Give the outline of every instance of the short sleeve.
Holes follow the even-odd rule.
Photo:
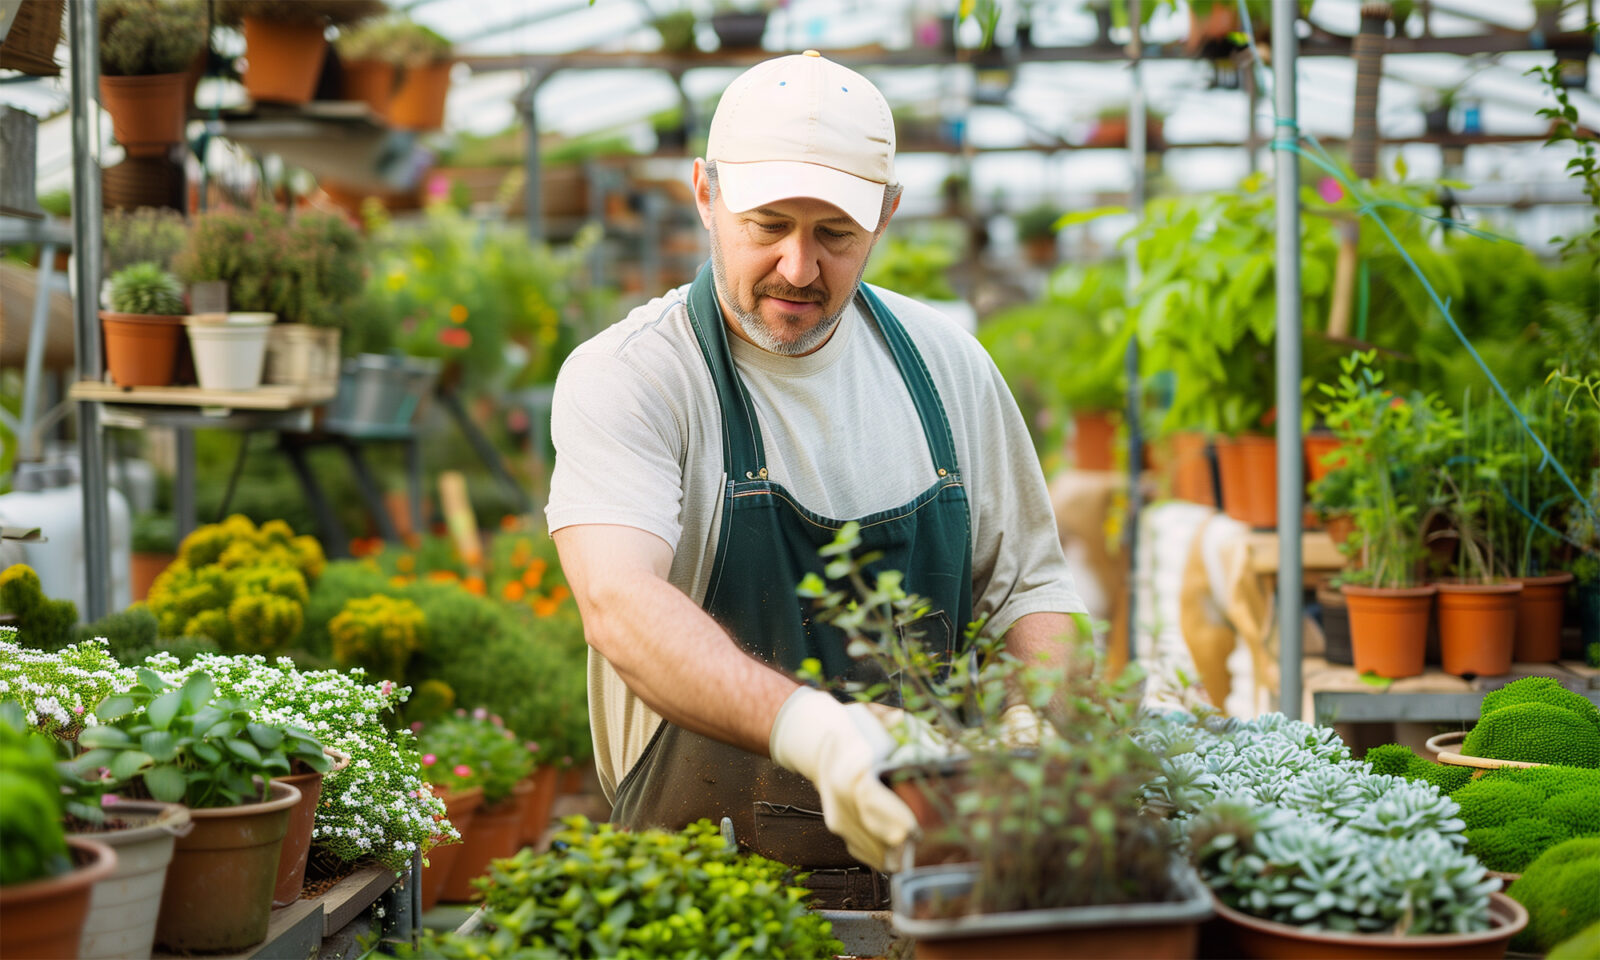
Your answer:
[[[599,352],[580,351],[567,358],[556,381],[552,405],[551,434],[556,453],[545,517],[550,531],[581,524],[612,524],[633,527],[659,536],[676,550],[682,531],[683,472],[681,468],[683,436],[677,417],[658,386],[647,376],[615,356]]]

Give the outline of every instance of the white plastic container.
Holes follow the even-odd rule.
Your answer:
[[[268,335],[275,316],[269,313],[236,313],[227,315],[226,322],[217,322],[209,318],[190,317],[186,322],[200,388],[206,390],[229,391],[252,390],[260,387]]]
[[[83,499],[80,484],[72,484],[39,491],[14,491],[0,496],[0,520],[7,526],[38,527],[48,542],[22,544],[23,561],[39,575],[44,594],[55,599],[70,599],[77,605],[81,622],[86,616],[86,557],[83,526]],[[120,611],[131,605],[131,516],[126,498],[115,487],[108,490],[111,557],[111,612]]]

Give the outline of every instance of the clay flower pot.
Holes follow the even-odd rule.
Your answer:
[[[1332,463],[1325,462],[1326,457],[1341,446],[1340,440],[1332,434],[1312,433],[1303,437],[1303,447],[1306,464],[1305,469],[1305,477],[1308,484],[1319,480],[1334,470],[1345,465],[1345,458],[1338,458]]]
[[[125,825],[102,832],[68,835],[101,842],[117,852],[116,870],[94,885],[78,953],[79,958],[121,958],[150,956],[168,866],[172,858],[176,837],[190,830],[190,811],[180,804],[149,801],[124,801],[107,809],[107,816]]]
[[[142,315],[100,311],[105,346],[107,366],[113,381],[119,386],[165,386],[172,383],[176,367],[179,341],[183,333],[183,317]]]
[[[139,76],[101,76],[99,82],[101,104],[111,115],[115,140],[132,156],[160,156],[185,139],[187,72]]]
[[[1244,435],[1237,437],[1220,438],[1216,441],[1222,489],[1221,493],[1224,512],[1231,517],[1256,528],[1274,529],[1277,523],[1276,440],[1272,436]]]
[[[320,797],[325,773],[311,771],[274,778],[277,782],[289,784],[298,789],[302,796],[292,809],[275,880],[272,902],[274,909],[286,906],[299,899],[306,869],[317,807]],[[350,757],[326,747],[324,751],[334,758],[334,764],[328,773],[335,773],[349,766]]]
[[[439,129],[443,125],[444,110],[450,83],[451,61],[443,61],[423,66],[405,68],[389,104],[388,119],[394,127],[405,130],[422,131]]]
[[[525,795],[523,816],[519,838],[524,845],[538,844],[549,824],[553,805],[560,785],[560,772],[555,766],[545,766],[537,769],[528,779],[534,788]]]
[[[243,19],[247,65],[243,75],[243,81],[251,100],[303,105],[312,100],[327,51],[323,25],[319,22],[292,22],[246,15]]]
[[[1172,434],[1174,481],[1173,496],[1179,499],[1214,507],[1216,502],[1210,458],[1207,453],[1208,437],[1199,431],[1182,431]]]
[[[1352,958],[1356,960],[1375,960],[1379,958],[1472,960],[1504,957],[1510,941],[1528,922],[1528,913],[1521,904],[1500,892],[1490,894],[1490,929],[1479,933],[1414,935],[1347,933],[1303,928],[1249,916],[1216,900],[1215,909],[1227,936],[1224,955],[1245,958],[1295,958],[1299,960],[1323,960],[1327,958]]]
[[[583,767],[575,765],[569,768],[562,774],[560,792],[564,794],[577,794],[583,792],[584,779],[587,768],[592,765],[592,761],[586,761]]]
[[[1442,581],[1437,584],[1438,592],[1441,665],[1444,672],[1456,675],[1498,676],[1510,672],[1517,615],[1518,596],[1523,588],[1520,583],[1500,583],[1484,584]]]
[[[427,853],[428,864],[423,868],[421,879],[422,911],[427,912],[437,904],[455,863],[474,827],[482,798],[482,787],[474,787],[463,791],[448,791],[440,795],[446,806],[446,816],[461,837],[462,841],[434,848]]]
[[[191,810],[194,829],[176,843],[175,854],[169,869],[156,931],[156,942],[173,952],[238,951],[266,939],[278,865],[293,806],[300,800],[300,790],[289,784],[273,780],[267,802]]]
[[[397,69],[393,63],[375,60],[351,60],[343,63],[343,97],[347,100],[364,101],[379,118],[387,118],[389,108],[396,87]]]
[[[1552,575],[1514,578],[1523,588],[1518,596],[1513,659],[1517,662],[1549,662],[1561,659],[1561,641],[1566,591],[1575,578],[1569,571]]]
[[[0,956],[46,960],[78,958],[82,931],[89,908],[93,886],[115,872],[117,856],[112,848],[99,841],[70,836],[68,842],[76,868],[65,874],[0,888]]]
[[[1110,471],[1114,466],[1114,448],[1116,421],[1113,414],[1103,411],[1083,411],[1073,413],[1074,435],[1073,439],[1074,465],[1078,470]]]
[[[1353,665],[1360,674],[1370,672],[1382,677],[1397,678],[1419,675],[1424,671],[1426,645],[1433,600],[1437,588],[1432,584],[1413,588],[1381,588],[1347,585],[1342,587],[1349,614]]]
[[[476,898],[477,892],[471,882],[485,874],[491,860],[513,856],[520,847],[520,832],[523,816],[521,795],[532,792],[533,784],[525,780],[517,784],[511,796],[492,807],[484,807],[479,810],[470,836],[464,835],[464,841],[439,898],[446,902],[468,902]]]

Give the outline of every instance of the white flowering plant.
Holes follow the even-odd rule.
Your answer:
[[[382,720],[408,698],[411,689],[389,682],[366,684],[362,669],[300,671],[287,656],[270,661],[263,655],[198,655],[186,667],[169,654],[157,653],[148,658],[145,665],[177,683],[196,671],[206,671],[215,681],[220,695],[257,701],[262,723],[294,723],[318,737],[325,745],[350,757],[350,764],[325,776],[313,831],[313,844],[342,861],[374,859],[398,873],[405,871],[415,852],[426,853],[435,845],[460,841],[459,835],[445,818],[445,807],[421,777],[421,764],[414,734],[408,729],[390,730]]]
[[[96,703],[115,693],[125,693],[137,683],[135,670],[120,664],[111,653],[104,637],[84,641],[49,653],[20,644],[15,628],[0,627],[0,699],[20,703],[27,727],[62,739],[75,740],[84,727],[98,724],[93,712]]]

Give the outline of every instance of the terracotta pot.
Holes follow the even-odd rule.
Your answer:
[[[1228,516],[1256,528],[1274,529],[1277,521],[1276,452],[1276,438],[1254,435],[1246,435],[1238,437],[1220,438],[1216,441],[1222,485],[1222,503]]]
[[[1575,578],[1569,571],[1547,576],[1513,578],[1523,586],[1518,596],[1513,659],[1517,662],[1550,662],[1561,659],[1561,643],[1566,591]]]
[[[114,137],[130,156],[163,156],[172,146],[185,141],[186,107],[184,99],[187,76],[186,72],[143,76],[101,76],[99,82],[101,104],[111,114]]]
[[[387,115],[391,125],[399,129],[421,131],[438,129],[442,126],[445,106],[450,84],[451,61],[444,61],[423,66],[405,69],[391,99]]]
[[[1437,588],[1432,584],[1413,588],[1378,588],[1348,585],[1341,587],[1349,613],[1353,665],[1359,673],[1372,672],[1382,677],[1397,678],[1418,675],[1424,671],[1426,644],[1433,600]]]
[[[176,560],[175,553],[133,552],[131,558],[130,578],[133,601],[144,601],[155,578]]]
[[[1074,466],[1080,470],[1106,471],[1114,468],[1114,447],[1117,421],[1113,413],[1102,411],[1073,412],[1072,419],[1074,426]]]
[[[560,784],[560,772],[555,766],[546,766],[537,769],[529,778],[534,788],[525,795],[523,815],[519,838],[524,845],[535,845],[539,842],[550,822],[551,812]]]
[[[379,118],[387,118],[387,114],[396,85],[397,70],[394,64],[375,60],[352,60],[343,63],[343,95],[346,100],[364,101]]]
[[[278,865],[293,806],[301,799],[298,788],[273,780],[267,802],[191,810],[194,830],[177,841],[164,890],[155,941],[172,952],[237,951],[266,939]]]
[[[474,787],[469,790],[443,793],[442,798],[446,804],[447,818],[463,839],[459,842],[433,848],[427,855],[428,863],[423,869],[421,879],[422,911],[426,912],[436,905],[456,861],[473,829],[482,798],[482,787]]]
[[[123,801],[108,810],[108,814],[127,825],[102,832],[73,835],[103,843],[117,851],[116,869],[93,887],[78,954],[81,959],[150,957],[167,870],[173,854],[176,836],[190,830],[190,810],[180,804],[149,801]]]
[[[494,806],[480,808],[470,836],[466,837],[439,898],[445,902],[468,902],[478,898],[472,881],[487,873],[490,861],[514,855],[520,847],[519,838],[522,816],[519,794],[532,791],[532,784],[524,781],[515,786],[513,795]]]
[[[1215,3],[1203,17],[1196,14],[1191,7],[1189,32],[1185,41],[1185,47],[1190,56],[1215,55],[1219,45],[1232,46],[1230,35],[1240,30],[1237,8],[1227,3]]]
[[[1325,522],[1326,531],[1337,547],[1349,542],[1356,532],[1354,516],[1347,514],[1339,514],[1327,518]]]
[[[1197,431],[1182,431],[1172,434],[1174,481],[1173,494],[1176,498],[1209,506],[1215,506],[1216,502],[1210,458],[1207,454],[1208,437]]]
[[[1442,670],[1453,675],[1500,676],[1510,672],[1517,619],[1518,596],[1522,589],[1521,584],[1505,582],[1486,584],[1438,581],[1439,626]]]
[[[298,789],[301,795],[299,802],[292,808],[275,879],[272,901],[273,908],[285,907],[299,899],[306,869],[317,807],[321,794],[325,774],[315,771],[273,778],[277,782],[289,784]],[[326,750],[335,761],[329,772],[336,772],[348,766],[350,758],[342,753]]]
[[[879,770],[880,777],[911,810],[924,837],[935,836],[946,824],[945,811],[953,808],[955,795],[969,788],[971,781],[965,761],[955,760],[936,763],[916,764]],[[971,859],[969,852],[962,845],[923,843],[912,844],[911,853],[914,867],[923,867],[960,863]]]
[[[183,317],[150,316],[100,311],[107,365],[113,381],[119,386],[165,386],[172,383],[176,366],[179,341],[184,332]]]
[[[79,956],[81,933],[90,904],[92,886],[114,873],[117,856],[112,848],[99,841],[73,837],[68,839],[75,867],[66,874],[0,888],[0,914],[5,918],[0,924],[0,956],[8,958],[71,959]]]
[[[585,776],[593,761],[589,761],[582,766],[573,766],[569,768],[562,774],[560,792],[564,794],[578,794],[583,792]]]
[[[1333,434],[1313,433],[1305,436],[1303,440],[1303,446],[1306,463],[1305,474],[1307,483],[1314,483],[1334,470],[1344,466],[1347,458],[1337,457],[1332,464],[1324,462],[1326,457],[1341,446],[1340,440]]]
[[[1325,643],[1324,656],[1331,664],[1353,665],[1349,611],[1345,597],[1338,589],[1330,587],[1325,580],[1317,586],[1316,595],[1321,611],[1321,625]]]
[[[1294,958],[1298,960],[1333,960],[1338,957],[1359,960],[1424,960],[1428,958],[1471,960],[1504,957],[1510,941],[1528,922],[1528,913],[1522,905],[1500,892],[1490,894],[1490,930],[1467,934],[1409,935],[1361,934],[1311,930],[1249,916],[1218,901],[1214,904],[1218,917],[1225,924],[1228,944],[1223,955],[1247,958]]]
[[[1044,267],[1053,266],[1059,258],[1059,251],[1056,236],[1033,236],[1024,241],[1023,247],[1028,261],[1035,266]]]
[[[248,94],[255,101],[301,104],[309,102],[313,97],[327,51],[327,45],[322,24],[284,21],[272,18],[247,16],[243,18],[247,65],[242,78]]]

